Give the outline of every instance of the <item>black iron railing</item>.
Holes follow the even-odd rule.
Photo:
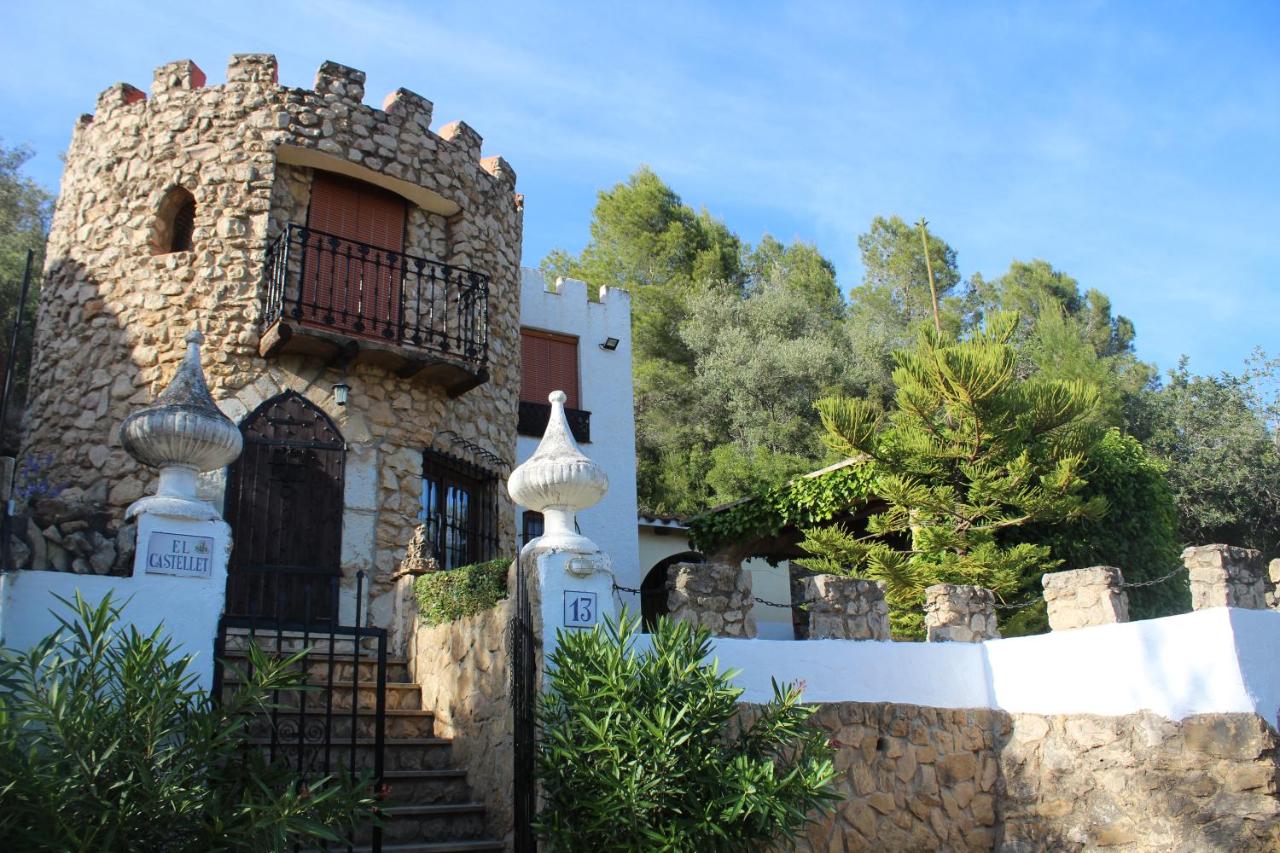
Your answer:
[[[517,432],[521,435],[540,437],[544,434],[549,420],[551,409],[550,403],[520,401],[518,413]],[[566,408],[565,413],[567,422],[576,441],[580,443],[590,443],[590,411]]]
[[[427,450],[423,457],[423,492],[419,519],[425,527],[424,538],[440,569],[450,569],[497,558],[500,549],[499,516],[499,498],[500,480],[496,474],[480,466],[437,451]]]
[[[387,664],[387,630],[360,624],[365,604],[365,573],[356,575],[354,626],[339,625],[337,618],[314,619],[313,587],[305,586],[299,608],[290,607],[282,600],[274,602],[273,613],[297,613],[297,618],[223,615],[215,638],[213,694],[215,701],[224,700],[224,691],[252,673],[246,646],[255,645],[274,658],[307,651],[299,665],[305,682],[297,689],[276,689],[271,697],[270,710],[247,721],[251,744],[266,751],[269,762],[287,762],[301,778],[312,780],[346,772],[354,783],[366,778],[372,794],[382,791],[384,773]],[[370,830],[364,827],[347,839],[345,847],[349,852],[367,832],[374,852],[382,850],[382,829],[376,825]],[[372,674],[374,685],[372,716],[361,702],[362,687],[366,690]],[[339,578],[332,577],[329,588],[319,595],[336,607]],[[349,689],[350,694],[335,706],[335,692]],[[283,598],[287,587],[278,584],[276,592]]]
[[[265,271],[267,297],[263,325],[265,330],[278,321],[289,321],[345,335],[446,356],[481,366],[488,361],[488,275],[471,270],[351,240],[290,223],[268,248]]]

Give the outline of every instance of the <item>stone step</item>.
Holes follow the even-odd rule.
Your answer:
[[[304,744],[322,744],[327,733],[332,743],[349,742],[354,725],[357,738],[370,739],[376,737],[376,714],[372,711],[356,711],[354,722],[349,708],[329,715],[309,711],[305,714],[295,711],[279,710],[274,713],[275,728],[279,742],[296,743],[301,729]],[[428,711],[391,709],[385,712],[384,735],[386,739],[414,739],[434,737],[434,714]],[[270,739],[273,716],[264,714],[249,719],[248,730],[251,737]]]
[[[387,806],[382,809],[385,820],[382,830],[383,841],[390,844],[447,840],[461,841],[482,839],[485,833],[484,808],[482,804],[473,802],[454,804],[425,804],[398,806]],[[357,830],[356,842],[368,841],[371,829],[366,827]]]
[[[350,710],[353,687],[350,682],[334,684],[326,691],[323,687],[323,680],[309,679],[308,689],[282,690],[274,701],[285,708],[297,708],[303,698],[308,712],[324,712],[328,701],[333,711]],[[385,694],[386,710],[420,710],[422,701],[420,685],[410,682],[387,682]],[[354,689],[358,693],[359,709],[372,711],[376,708],[377,690],[376,681],[360,681]],[[224,695],[229,695],[242,682],[229,674],[223,680]]]
[[[309,654],[303,665],[307,673],[308,680],[314,683],[350,684],[354,681],[376,683],[377,673],[376,656],[361,654],[358,661],[359,679],[355,678],[357,660],[350,654],[336,654],[332,656],[320,653]],[[386,682],[412,683],[406,658],[387,657]],[[232,668],[227,671],[226,677],[239,677],[234,669],[243,670],[247,665],[247,657],[243,651],[224,653],[224,658]]]
[[[384,770],[425,770],[446,769],[450,768],[451,740],[431,737],[409,739],[389,739],[385,741]],[[323,772],[324,753],[323,744],[303,744],[303,769],[309,773]],[[374,766],[374,740],[361,738],[355,744],[355,770],[372,770]],[[350,767],[351,747],[349,743],[332,744],[329,755],[329,767],[334,771]],[[275,750],[275,757],[297,767],[298,748],[296,743],[278,741]],[[270,738],[251,738],[248,743],[270,749]]]
[[[466,771],[459,769],[438,769],[434,770],[384,771],[383,782],[388,788],[386,803],[390,805],[415,804],[459,803],[468,802],[471,794],[466,778]]]
[[[331,638],[326,631],[321,630],[305,633],[298,631],[283,631],[278,636],[276,631],[265,626],[253,633],[252,638],[261,649],[270,653],[293,654],[309,647],[315,653],[327,653],[331,644],[336,653],[350,654],[355,647],[355,637],[336,634]],[[228,654],[245,651],[250,642],[250,632],[246,629],[227,629],[224,651]],[[376,653],[378,640],[373,637],[362,637],[359,644],[363,654]]]

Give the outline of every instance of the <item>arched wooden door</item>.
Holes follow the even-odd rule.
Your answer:
[[[336,618],[341,552],[345,442],[329,416],[292,390],[264,402],[240,425],[244,441],[243,453],[229,471],[225,516],[232,529],[233,547],[228,573],[226,612],[232,616],[250,616],[294,622],[330,620]]]

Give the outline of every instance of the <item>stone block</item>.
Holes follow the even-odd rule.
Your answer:
[[[254,53],[233,54],[227,68],[227,82],[232,83],[263,83],[274,84],[278,83],[278,65],[276,57],[272,54]]]
[[[366,73],[331,61],[324,61],[318,70],[314,89],[321,94],[331,94],[358,104],[364,99]]]
[[[995,596],[991,590],[975,586],[947,584],[938,584],[926,588],[925,615],[926,637],[929,642],[979,642],[1000,637],[995,610]]]
[[[1213,607],[1233,607],[1249,609],[1266,609],[1267,576],[1264,571],[1261,553],[1257,550],[1219,544],[1189,547],[1182,552],[1183,563],[1188,568],[1193,609],[1198,610]]]
[[[799,587],[808,615],[808,639],[828,639],[889,640],[888,612],[882,589],[877,582],[833,575],[812,575],[801,579]]]
[[[1123,577],[1120,568],[1105,566],[1097,566],[1089,568],[1045,574],[1042,579],[1043,593],[1047,606],[1049,623],[1052,630],[1062,630],[1129,621],[1128,598],[1123,588]]]
[[[708,628],[716,636],[751,638],[756,635],[756,624],[751,611],[753,606],[751,574],[739,565],[724,563],[709,563],[703,564],[682,563],[671,566],[668,572],[668,611],[671,618]]]
[[[153,95],[159,95],[172,91],[186,91],[203,88],[206,83],[206,75],[194,62],[188,59],[166,63],[155,70],[151,89]]]

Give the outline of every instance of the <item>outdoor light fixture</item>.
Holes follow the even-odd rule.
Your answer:
[[[344,381],[340,381],[332,386],[334,400],[337,406],[344,407],[347,405],[350,386]]]
[[[605,341],[599,345],[601,349],[608,351],[612,351],[616,350],[620,342],[618,338],[612,337],[607,337]]]

